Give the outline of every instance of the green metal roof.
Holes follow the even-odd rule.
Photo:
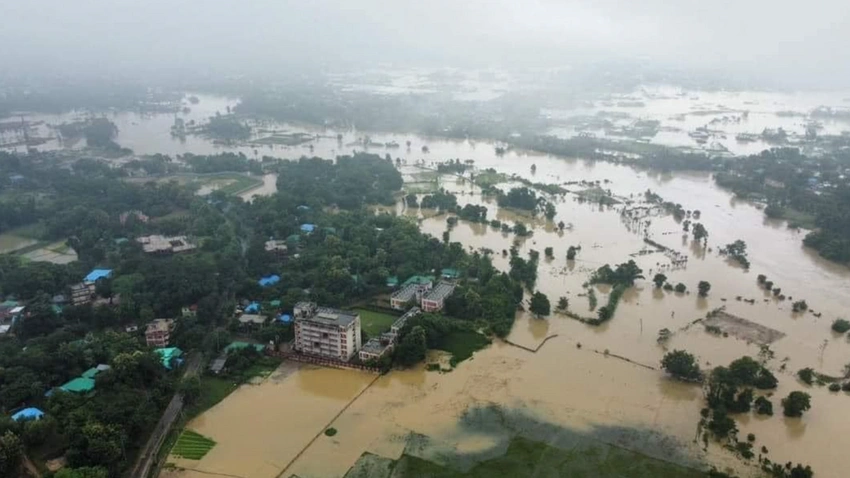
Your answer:
[[[413,284],[423,285],[428,283],[432,283],[434,280],[434,276],[426,276],[414,275],[406,280],[403,284],[405,286]]]
[[[95,387],[95,382],[92,378],[78,377],[74,379],[61,386],[60,385],[60,389],[67,392],[82,393],[86,393],[92,391]]]
[[[85,378],[92,379],[94,379],[96,375],[101,371],[96,368],[91,368],[83,372],[81,376]]]
[[[161,358],[163,366],[168,369],[171,369],[171,361],[172,359],[181,357],[183,355],[183,351],[176,347],[170,347],[166,348],[159,348],[154,350]]]
[[[441,275],[444,277],[450,278],[454,278],[458,277],[459,273],[457,269],[451,268],[445,268],[441,270]]]
[[[387,286],[393,287],[398,285],[399,284],[399,280],[397,276],[389,276],[386,281]]]
[[[238,350],[244,349],[248,347],[254,347],[258,352],[262,352],[265,348],[265,346],[261,344],[254,344],[246,342],[234,341],[225,347],[225,352],[229,353],[233,351]]]
[[[273,300],[270,302],[270,306],[275,307],[280,307],[281,303],[281,301],[279,300]]]

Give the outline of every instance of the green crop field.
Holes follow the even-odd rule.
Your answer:
[[[199,460],[205,456],[216,444],[216,442],[197,433],[190,430],[184,430],[179,437],[171,451],[172,454],[179,457],[192,460]]]

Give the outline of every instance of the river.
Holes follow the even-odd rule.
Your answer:
[[[582,286],[593,270],[605,263],[616,264],[634,258],[648,277],[626,293],[612,321],[595,328],[556,314],[542,320],[520,315],[508,339],[534,348],[547,336],[558,334],[535,355],[497,342],[448,374],[429,373],[420,368],[386,374],[352,403],[374,378],[366,373],[298,367],[278,373],[258,386],[246,386],[188,425],[219,443],[201,462],[179,461],[183,467],[250,478],[275,477],[284,469],[299,476],[341,476],[365,450],[396,459],[404,450],[437,460],[447,449],[486,452],[504,445],[504,436],[460,426],[468,415],[490,405],[537,419],[573,433],[585,433],[655,455],[672,450],[677,460],[690,463],[703,460],[742,469],[726,452],[713,445],[706,454],[692,441],[704,399],[698,387],[670,382],[661,372],[620,360],[617,355],[656,369],[666,350],[685,349],[697,355],[703,368],[726,363],[743,355],[758,356],[759,345],[739,339],[712,335],[690,323],[722,305],[733,314],[786,334],[770,346],[776,357],[768,363],[781,382],[772,400],[779,411],[779,398],[796,388],[812,394],[812,409],[801,419],[737,416],[741,436],[754,432],[757,447],[766,446],[773,460],[810,463],[819,476],[843,477],[843,449],[850,444],[848,415],[839,411],[850,404],[847,393],[831,393],[824,387],[807,387],[796,380],[795,371],[807,366],[830,375],[842,375],[850,343],[830,330],[830,323],[850,309],[849,269],[823,260],[801,245],[805,231],[790,230],[783,222],[768,220],[755,205],[735,199],[729,192],[717,187],[708,173],[665,174],[609,164],[516,151],[496,157],[493,144],[483,141],[447,140],[410,135],[372,133],[371,140],[379,143],[398,142],[399,148],[371,147],[367,150],[425,164],[452,158],[473,160],[477,169],[492,168],[539,182],[600,181],[617,196],[639,199],[648,188],[668,200],[702,212],[700,220],[710,233],[707,250],[682,235],[682,226],[667,214],[651,218],[648,234],[654,240],[689,257],[687,268],[663,271],[671,282],[684,282],[692,292],[683,295],[654,289],[649,279],[669,261],[660,253],[637,255],[644,248],[643,235],[628,230],[617,208],[577,202],[572,194],[557,202],[557,215],[553,222],[523,218],[482,199],[472,183],[443,178],[442,186],[459,193],[459,204],[485,204],[490,210],[489,217],[512,222],[520,219],[533,227],[534,235],[518,241],[521,255],[533,248],[541,253],[538,286],[555,304],[559,296],[569,297],[572,310],[592,316]],[[254,156],[253,147],[223,148],[198,137],[178,141],[167,135],[174,115],[141,116],[121,112],[113,117],[120,131],[117,141],[138,153],[209,153],[233,149]],[[354,144],[364,133],[346,130],[339,142],[335,131],[288,125],[290,131],[308,131],[321,137],[303,147],[266,146],[256,152],[290,159],[305,155],[328,157],[365,148]],[[491,248],[497,267],[508,267],[501,253],[517,239],[486,226],[461,222],[451,231],[451,239],[474,249]],[[792,313],[790,300],[780,301],[763,291],[755,279],[765,273],[786,295],[805,300],[822,316]],[[748,242],[751,267],[748,272],[717,255],[718,248],[737,239]],[[446,228],[445,216],[432,217],[397,206],[396,212],[420,217],[423,231],[439,237]],[[202,96],[192,113],[202,117],[236,104],[231,100]],[[333,438],[320,436],[294,463],[289,463],[330,422],[340,433]],[[275,177],[267,175],[261,187],[242,196],[274,193]],[[712,283],[710,296],[700,299],[694,290],[701,279]],[[564,257],[570,244],[583,246],[575,262],[569,264]],[[655,341],[662,327],[674,332],[664,347]],[[428,437],[427,445],[411,448],[410,433]],[[616,427],[647,431],[635,434],[611,432]],[[559,221],[574,225],[561,233],[553,225]],[[546,246],[556,251],[552,261],[542,258]],[[598,287],[599,304],[605,304],[607,289]],[[753,305],[735,298],[754,299]],[[184,476],[207,476],[185,471]]]

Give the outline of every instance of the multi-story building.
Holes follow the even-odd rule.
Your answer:
[[[148,346],[157,347],[166,347],[170,340],[170,335],[174,328],[175,324],[173,319],[155,319],[147,325],[145,333],[146,342]]]
[[[79,283],[71,286],[71,303],[75,306],[83,305],[91,302],[93,296],[95,292],[95,283]]]
[[[326,307],[318,307],[314,302],[298,302],[294,308],[295,350],[302,353],[338,360],[347,361],[351,359],[361,347],[361,326],[359,314]]]
[[[424,312],[436,312],[443,309],[445,299],[451,295],[455,288],[455,284],[450,282],[442,281],[421,298],[421,307]]]
[[[379,337],[373,337],[363,345],[359,352],[359,359],[363,362],[380,358],[393,349],[397,342],[399,333],[406,323],[408,319],[422,313],[418,307],[414,307],[397,319],[392,325],[389,332],[382,333]]]
[[[390,302],[392,308],[398,310],[404,310],[412,303],[418,303],[424,294],[428,292],[433,287],[433,278],[425,276],[413,276],[404,282],[401,288],[391,295]]]

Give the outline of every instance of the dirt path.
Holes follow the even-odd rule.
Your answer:
[[[33,478],[41,478],[41,474],[35,465],[31,460],[28,455],[24,455],[23,460],[23,464],[27,474]]]

